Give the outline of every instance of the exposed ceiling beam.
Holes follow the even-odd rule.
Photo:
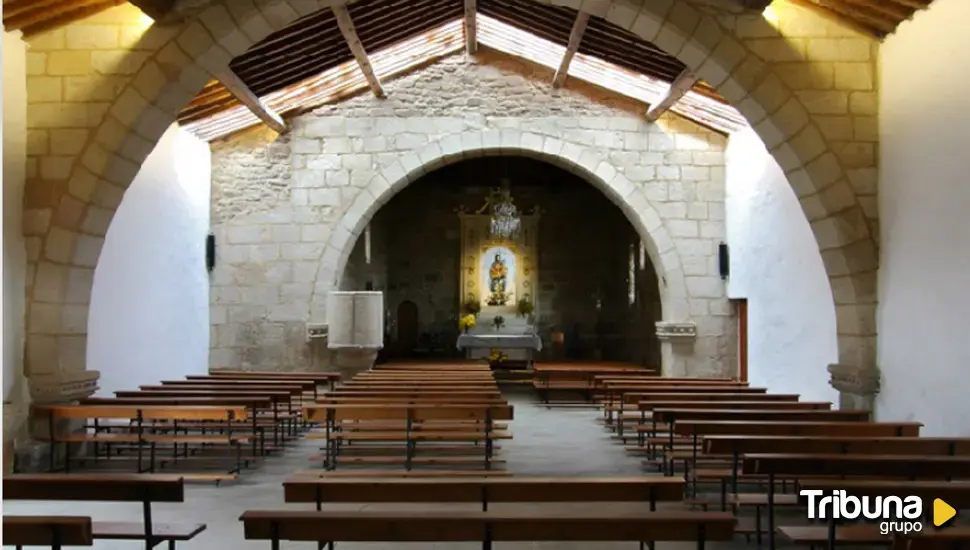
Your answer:
[[[464,27],[466,43],[466,52],[470,55],[476,53],[478,45],[477,38],[477,31],[476,10],[477,12],[476,0],[464,0]]]
[[[374,95],[380,98],[385,97],[385,93],[381,84],[372,67],[367,54],[358,36],[352,20],[346,5],[339,5],[332,8],[336,18],[338,26],[351,51],[356,59]]]
[[[886,33],[871,25],[854,19],[853,18],[816,3],[811,0],[787,0],[792,4],[801,6],[807,9],[815,11],[818,14],[842,26],[850,28],[875,40],[882,40]]]
[[[276,113],[264,105],[238,76],[228,68],[223,72],[215,76],[231,94],[261,120],[276,132],[283,133],[287,130],[286,122]]]
[[[3,28],[8,31],[21,30],[25,37],[37,34],[63,26],[98,13],[118,5],[126,3],[126,0],[61,0],[57,1],[41,0],[23,0],[14,2],[4,2],[3,9]]]
[[[820,7],[826,8],[842,16],[859,22],[863,22],[868,26],[872,27],[883,33],[889,34],[895,31],[898,24],[895,20],[880,13],[874,12],[863,7],[859,7],[843,2],[839,2],[828,0],[815,0]]]
[[[581,42],[589,21],[590,13],[579,11],[573,25],[570,35],[566,50],[553,80],[553,87],[558,88],[564,84],[568,74],[568,68]]]
[[[698,82],[699,78],[686,68],[671,85],[665,97],[655,104],[650,107],[646,115],[647,120],[654,123],[664,113],[672,107]]]

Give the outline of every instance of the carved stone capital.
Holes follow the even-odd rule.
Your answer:
[[[880,377],[878,369],[871,367],[862,367],[839,364],[831,364],[827,367],[830,374],[830,385],[838,391],[865,397],[871,397],[878,393],[880,388]]]
[[[98,391],[98,382],[101,372],[94,370],[64,372],[51,375],[37,375],[29,377],[29,383],[31,402],[39,404],[62,403],[89,397]]]
[[[662,341],[667,341],[678,344],[683,343],[692,343],[696,338],[697,334],[696,323],[689,321],[684,322],[662,321],[656,322],[656,336]]]

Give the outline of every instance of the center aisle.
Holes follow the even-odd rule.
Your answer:
[[[507,460],[507,469],[518,476],[606,476],[643,475],[638,458],[627,453],[622,446],[611,440],[600,419],[602,411],[590,408],[548,408],[540,403],[534,391],[507,387],[502,388],[503,394],[515,408],[515,419],[511,424],[514,435],[512,440],[502,442],[502,457]]]

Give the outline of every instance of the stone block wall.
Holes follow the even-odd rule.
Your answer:
[[[291,118],[291,135],[277,137],[257,129],[213,143],[214,229],[220,247],[211,296],[214,341],[211,359],[213,367],[305,368],[325,362],[324,354],[310,354],[299,327],[324,320],[326,293],[336,285],[338,259],[351,253],[329,243],[357,241],[340,219],[354,215],[353,208],[373,206],[387,185],[400,186],[387,171],[402,164],[418,170],[443,150],[481,154],[482,143],[462,143],[461,133],[481,132],[551,141],[547,158],[564,166],[576,166],[582,153],[605,158],[603,172],[585,176],[624,205],[627,216],[658,216],[640,229],[655,249],[666,255],[665,265],[681,265],[682,272],[660,273],[666,320],[694,320],[700,334],[691,349],[676,358],[672,373],[722,374],[735,371],[733,324],[723,285],[716,272],[716,246],[724,237],[724,149],[726,138],[673,115],[651,125],[643,120],[641,104],[575,81],[561,90],[551,88],[552,72],[499,54],[484,52],[473,60],[459,54],[384,84],[389,96],[382,100],[365,94]],[[268,159],[285,148],[289,146],[289,177]],[[273,192],[253,185],[268,176]],[[528,150],[518,140],[508,151]]]

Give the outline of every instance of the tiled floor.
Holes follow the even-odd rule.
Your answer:
[[[514,439],[502,443],[501,457],[507,460],[507,468],[519,475],[636,475],[644,473],[636,459],[627,455],[622,446],[611,441],[597,416],[602,413],[589,409],[547,408],[540,405],[531,393],[520,391],[508,392],[508,398],[516,407],[512,428]],[[256,470],[246,472],[239,480],[222,486],[194,485],[187,489],[186,503],[154,506],[155,521],[207,523],[207,530],[194,540],[177,547],[184,550],[268,549],[269,543],[244,541],[238,518],[243,511],[261,509],[311,509],[306,505],[288,505],[284,503],[281,482],[294,471],[311,467],[307,457],[318,452],[319,440],[304,440],[280,457],[272,459]],[[91,515],[95,520],[138,521],[141,517],[140,505],[124,503],[83,503],[17,502],[4,502],[3,513],[11,514]],[[637,550],[638,543],[496,543],[495,550]],[[452,543],[370,544],[339,543],[336,548],[346,550],[383,550],[391,548],[411,549],[460,550],[481,548],[479,543],[459,544]],[[98,550],[144,548],[137,542],[99,541],[95,546]],[[389,509],[398,505],[369,505],[351,504],[327,509]],[[661,550],[694,548],[693,544],[659,544]],[[282,548],[305,549],[315,548],[315,544],[283,543]],[[601,510],[602,504],[584,503],[564,507],[591,507]],[[504,505],[506,510],[522,509],[533,505]],[[708,548],[723,548],[742,544],[712,545]],[[495,505],[491,509],[500,510],[502,505]],[[434,509],[430,504],[421,508]]]

